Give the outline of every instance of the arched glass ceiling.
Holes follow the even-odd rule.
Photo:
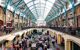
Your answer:
[[[45,19],[52,7],[55,1],[56,0],[24,0],[24,1],[31,11],[35,16],[35,17],[40,18],[38,17],[42,17],[42,19]],[[34,8],[34,12],[33,10]],[[42,7],[43,7],[43,8],[42,9]],[[46,9],[46,7],[47,7],[47,8]],[[38,8],[40,9],[37,9]]]
[[[8,9],[13,12],[14,12],[14,15],[17,14],[21,16],[22,17],[28,18],[32,18],[30,19],[35,22],[36,20],[35,16],[34,16],[25,3],[24,0],[0,0],[0,6],[2,6],[5,13],[7,9]],[[28,13],[25,12],[29,11],[28,12]],[[26,16],[27,17],[25,17],[25,16]]]
[[[6,1],[11,1],[11,4],[10,5],[13,6],[13,7],[15,11],[19,11],[19,13],[22,13],[26,15],[29,16],[30,13],[33,13],[33,16],[31,15],[32,17],[35,16],[36,18],[42,18],[42,19],[45,19],[47,15],[52,13],[49,13],[52,8],[53,7],[53,10],[57,10],[56,6],[53,6],[55,1],[55,0],[5,0],[4,4],[6,2],[7,3]],[[12,9],[12,8],[9,8]],[[11,7],[9,6],[9,7]],[[17,9],[19,9],[17,10]],[[53,11],[53,12],[55,12]],[[0,0],[1,1],[1,0]],[[60,5],[61,6],[61,5]]]

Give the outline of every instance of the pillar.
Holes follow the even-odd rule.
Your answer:
[[[61,35],[57,35],[57,43],[60,44],[61,44]]]
[[[71,45],[72,42],[67,40],[65,40],[65,50],[71,50],[72,46]]]

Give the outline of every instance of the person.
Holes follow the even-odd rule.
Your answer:
[[[20,50],[22,50],[22,41],[20,40],[19,42]]]
[[[43,43],[42,45],[43,41],[39,41],[39,47],[42,47],[43,49]]]
[[[54,47],[55,42],[55,38],[53,36],[52,39],[52,43]]]
[[[25,50],[27,49],[27,45],[26,40],[24,37],[22,40],[22,49]]]
[[[42,47],[39,47],[38,50],[43,50]]]
[[[54,50],[52,48],[48,48],[47,50]]]
[[[60,50],[60,49],[57,43],[55,43],[56,50]]]
[[[19,34],[18,36],[17,34],[16,39],[13,44],[14,48],[14,50],[19,50],[20,49],[19,46],[20,48],[19,43]]]
[[[47,48],[50,48],[50,45],[48,41],[47,46]]]
[[[36,44],[37,43],[33,42],[31,47],[32,49],[30,50],[36,50]]]
[[[31,47],[32,43],[31,39],[29,39],[29,47]]]
[[[44,50],[47,50],[47,45],[45,43],[44,48]]]

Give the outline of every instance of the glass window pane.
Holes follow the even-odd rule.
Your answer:
[[[33,2],[31,2],[26,5],[29,7],[34,4],[33,3]]]
[[[49,0],[49,2],[54,3],[56,1],[54,0]]]
[[[70,2],[69,7],[70,9],[72,6]]]
[[[45,8],[43,7],[40,8],[41,10]]]
[[[50,8],[54,5],[53,4],[47,1],[46,4],[47,7],[49,4]]]
[[[45,10],[44,14],[45,12],[44,17],[46,17],[50,10],[49,9],[45,9]]]
[[[80,0],[76,1],[80,3]]]
[[[12,11],[14,10],[12,6],[8,5],[8,8],[6,8]]]
[[[40,0],[41,3],[45,3],[45,0]]]
[[[24,0],[25,3],[27,3],[33,0]]]
[[[41,4],[41,7],[45,7],[45,4]]]
[[[33,13],[36,13],[35,9],[30,11]]]
[[[35,7],[33,6],[29,7],[30,10]]]
[[[35,2],[34,0],[34,4],[39,3],[39,0],[36,0]]]
[[[32,9],[31,12],[35,11],[35,9]]]
[[[35,7],[40,7],[39,4],[36,4]]]
[[[0,0],[0,5],[4,7],[5,7],[5,0]]]
[[[41,15],[43,15],[43,11],[45,10],[41,10]]]
[[[36,12],[31,12],[33,13],[36,18],[37,16]]]

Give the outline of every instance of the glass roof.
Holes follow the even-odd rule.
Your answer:
[[[6,9],[4,9],[5,12],[7,8],[8,9],[12,11],[17,14],[21,15],[23,17],[27,17],[27,20],[29,18],[30,19],[35,22],[35,21],[38,23],[40,23],[44,21],[45,20],[47,22],[49,22],[57,17],[59,17],[59,15],[65,12],[66,12],[67,8],[66,10],[66,3],[69,3],[68,7],[70,8],[71,6],[71,9],[73,5],[74,7],[73,2],[70,1],[72,0],[0,0],[0,6],[2,6]],[[77,0],[79,1],[80,1],[80,0]],[[37,21],[36,20],[37,18]]]
[[[37,18],[41,18],[42,20],[45,20],[46,17],[46,18],[50,10],[50,11],[55,1],[55,0],[11,0],[11,2],[13,2],[13,4],[12,5],[14,5],[14,7],[11,6],[11,5],[9,5],[9,4],[7,5],[8,7],[6,8],[12,11],[14,10],[13,8],[15,7],[15,9],[16,9],[16,6],[18,7],[19,6],[19,7],[22,7],[22,5],[25,5],[25,4],[23,4],[23,1],[24,1],[31,12],[33,13],[33,14],[36,17],[36,20]],[[5,3],[8,3],[6,1],[10,1],[10,0],[0,0],[0,5],[1,5],[5,7]],[[15,11],[18,11],[18,15],[20,13],[20,11],[16,10]],[[25,10],[25,12],[29,12],[28,10],[26,10],[27,8]],[[1,4],[4,3],[4,4]],[[5,1],[3,2],[3,1]],[[22,3],[22,5],[21,4]],[[15,6],[15,5],[17,5]],[[17,12],[16,12],[17,13]]]
[[[55,1],[56,0],[24,0],[24,1],[29,8],[36,18],[41,18],[42,20],[46,20],[45,19],[52,7]]]
[[[64,7],[67,0],[0,0],[0,5],[4,7],[8,6],[7,7],[7,9],[8,9],[15,12],[19,14],[21,14],[21,13],[27,17],[31,17],[33,21],[34,19],[34,18],[38,20],[38,19],[43,20],[47,19],[46,20],[46,21],[49,20],[51,20],[53,16],[54,19],[59,13],[60,11],[60,9]],[[71,6],[72,5],[68,6],[71,7]],[[10,4],[9,5],[9,3],[10,3]]]

